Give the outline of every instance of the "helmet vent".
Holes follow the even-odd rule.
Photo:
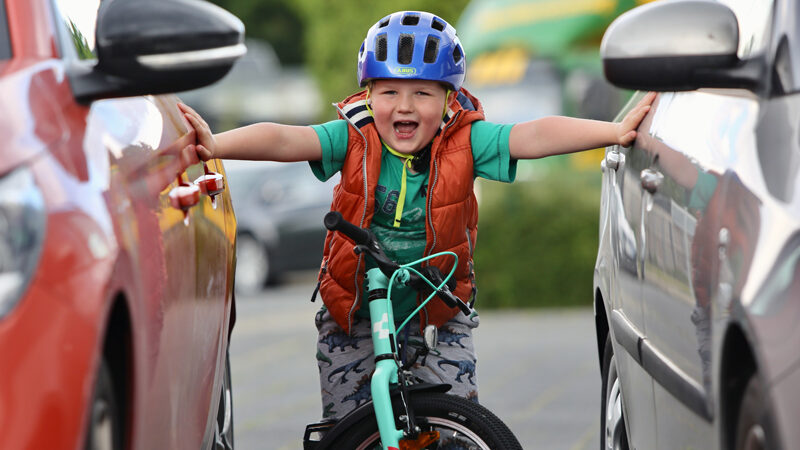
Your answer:
[[[379,28],[383,28],[389,25],[390,20],[389,16],[379,23],[378,29]]]
[[[453,53],[453,58],[455,63],[457,63],[462,59],[463,55],[460,45],[459,45],[454,48]]]
[[[429,35],[427,38],[424,54],[423,61],[425,63],[434,63],[436,60],[438,50],[439,42],[439,38]]]
[[[414,35],[410,34],[401,34],[399,38],[399,43],[398,47],[397,60],[399,64],[410,64],[412,60],[413,56],[414,42]]]
[[[387,41],[386,34],[382,34],[376,37],[376,55],[375,57],[377,61],[387,61]]]
[[[443,22],[437,18],[433,18],[432,22],[431,27],[441,32],[445,30],[445,26],[444,22]]]
[[[414,15],[410,14],[405,16],[404,16],[402,20],[402,25],[414,26],[418,24],[420,19],[419,15]]]

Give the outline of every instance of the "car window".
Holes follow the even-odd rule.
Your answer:
[[[4,2],[0,0],[0,60],[5,60],[10,59],[12,54],[11,49],[8,29],[8,25]]]
[[[96,59],[95,47],[95,29],[98,10],[101,0],[55,0],[62,32],[62,50],[67,54],[72,54],[83,60]]]

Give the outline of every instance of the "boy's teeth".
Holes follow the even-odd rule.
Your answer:
[[[394,128],[396,132],[402,134],[412,133],[417,126],[416,122],[396,122]]]

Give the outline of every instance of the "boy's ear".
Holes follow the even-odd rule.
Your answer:
[[[458,95],[458,91],[453,91],[448,89],[448,97],[446,102],[448,106],[451,106],[456,100]]]

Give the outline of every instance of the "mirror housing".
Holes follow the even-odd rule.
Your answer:
[[[78,63],[69,69],[74,95],[80,101],[85,102],[103,98],[176,92],[198,88],[217,81],[227,74],[237,59],[245,54],[244,26],[238,18],[221,8],[201,0],[116,0],[102,3],[98,15],[96,33],[97,63],[90,66]]]
[[[737,55],[739,40],[739,30],[737,18],[731,9],[724,5],[706,0],[668,0],[648,4],[635,8],[619,16],[608,28],[603,37],[600,50],[605,76],[613,84],[621,88],[658,91],[681,91],[709,87],[754,89],[760,80],[760,70],[763,65],[760,60],[740,61]]]

